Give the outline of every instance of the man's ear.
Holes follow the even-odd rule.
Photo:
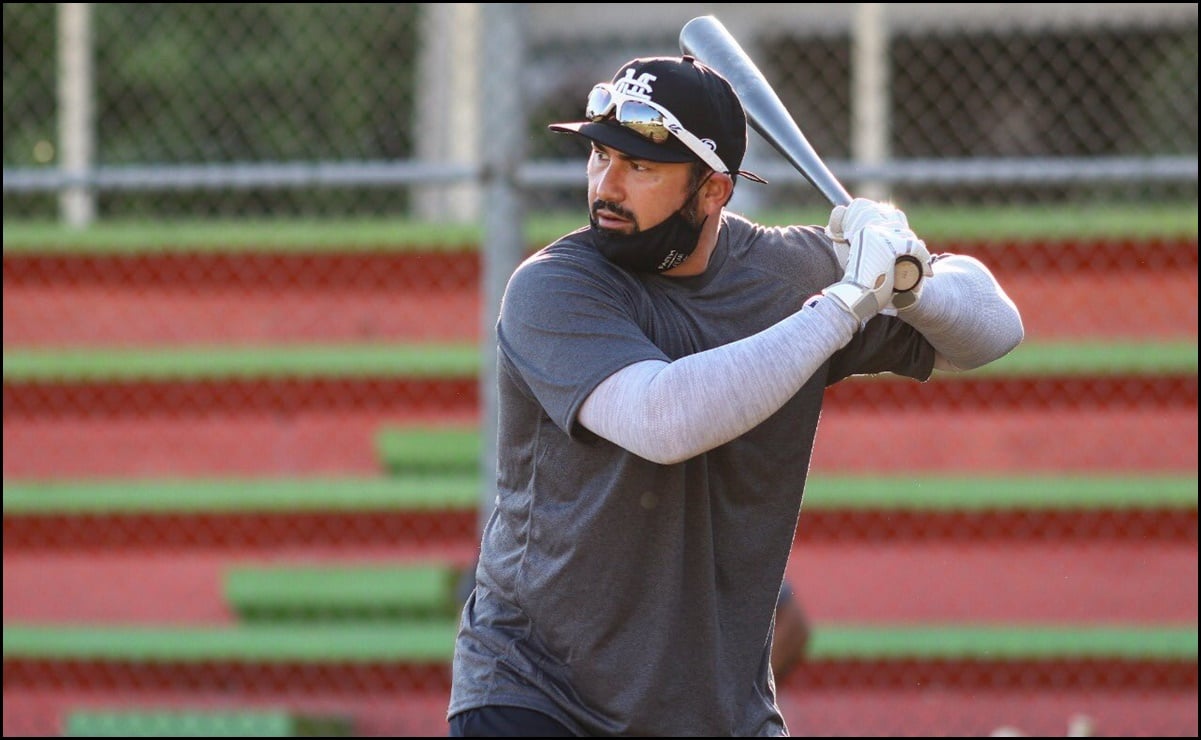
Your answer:
[[[714,172],[706,181],[702,190],[705,213],[716,212],[726,205],[732,197],[734,184],[732,176]],[[713,209],[709,208],[712,203]]]

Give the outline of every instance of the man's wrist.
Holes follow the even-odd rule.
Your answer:
[[[865,287],[850,281],[841,281],[830,286],[822,291],[822,295],[829,297],[841,308],[851,314],[860,325],[878,313],[879,309],[875,295]]]

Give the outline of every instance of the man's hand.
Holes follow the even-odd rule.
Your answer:
[[[909,225],[905,214],[891,204],[856,197],[848,206],[839,205],[834,207],[825,230],[827,235],[835,242],[846,244],[851,234],[869,225],[878,225],[909,229]]]
[[[850,245],[848,240],[852,234],[868,226],[882,226],[913,234],[908,225],[907,216],[893,205],[860,198],[852,201],[849,206],[836,206],[832,211],[825,232],[833,242],[840,265],[845,268],[849,259]],[[912,254],[901,256],[894,272],[894,294],[900,298],[903,293],[920,288],[923,278],[932,276],[932,270],[930,256],[923,243],[913,235],[913,239],[919,245]],[[917,294],[898,302],[911,304],[916,301]]]
[[[822,293],[833,298],[862,324],[876,314],[893,300],[894,274],[898,258],[912,259],[920,264],[923,276],[932,274],[929,254],[924,243],[910,230],[904,213],[892,206],[863,199],[855,199],[849,207],[836,206],[825,230],[837,246],[846,245],[847,258],[843,280],[825,289]]]

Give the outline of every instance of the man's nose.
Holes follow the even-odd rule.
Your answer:
[[[594,174],[594,185],[597,199],[618,203],[622,202],[624,198],[624,191],[621,174],[613,161],[602,164]]]

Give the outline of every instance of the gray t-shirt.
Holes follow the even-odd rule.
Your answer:
[[[465,606],[456,646],[449,714],[489,704],[524,707],[546,713],[582,735],[785,735],[770,676],[770,645],[774,609],[793,541],[825,386],[851,375],[887,371],[923,380],[932,372],[934,350],[916,331],[896,318],[879,315],[828,361],[778,412],[737,439],[676,465],[655,464],[589,432],[576,419],[582,403],[601,381],[623,367],[642,360],[672,360],[755,334],[801,309],[804,301],[841,277],[842,271],[825,235],[817,227],[762,227],[727,211],[712,261],[704,274],[686,279],[631,273],[612,265],[591,246],[587,230],[575,231],[527,259],[513,274],[502,302],[498,327],[498,498],[482,537],[476,588]]]

